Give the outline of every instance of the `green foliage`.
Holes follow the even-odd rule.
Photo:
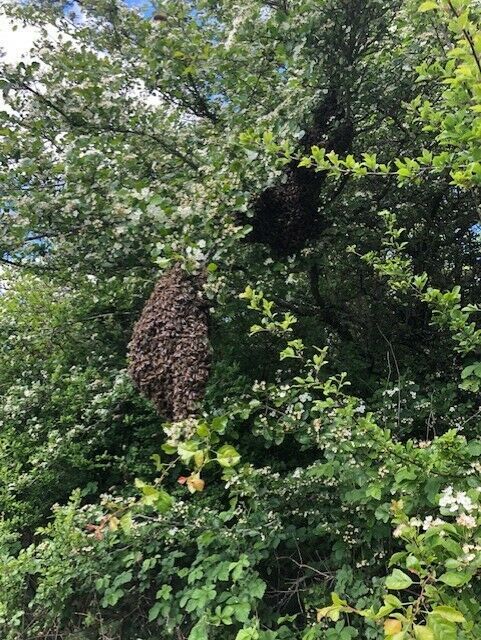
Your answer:
[[[479,640],[481,544],[480,417],[481,361],[479,223],[481,76],[481,8],[473,1],[312,0],[156,2],[156,21],[116,0],[3,2],[1,12],[39,34],[29,58],[16,65],[0,63],[0,174],[0,636],[6,640],[381,640]],[[202,409],[183,421],[168,423],[136,391],[128,378],[126,356],[133,325],[160,274],[177,263],[204,282],[202,294],[209,308],[212,370]],[[278,228],[296,246],[271,235]]]

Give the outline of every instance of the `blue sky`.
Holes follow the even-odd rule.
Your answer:
[[[153,4],[147,0],[125,0],[126,4],[131,7],[142,7],[147,6]]]
[[[3,50],[6,54],[4,61],[11,63],[15,63],[19,61],[22,54],[28,52],[35,38],[38,37],[38,30],[33,27],[20,27],[15,33],[12,29],[12,25],[0,11],[0,51]],[[144,7],[146,10],[146,15],[150,15],[152,11],[148,9],[156,2],[153,0],[124,0],[129,7]],[[0,9],[2,4],[2,0],[0,0]]]

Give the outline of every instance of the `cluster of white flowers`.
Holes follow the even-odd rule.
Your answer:
[[[383,559],[386,555],[385,551],[381,550],[375,553],[374,553],[372,557],[368,559],[363,559],[357,562],[356,563],[356,568],[361,568],[374,565],[380,560],[384,560]]]
[[[389,474],[389,471],[387,467],[383,465],[379,467],[378,472],[379,477],[383,478]]]
[[[348,523],[345,528],[341,533],[342,538],[345,543],[352,546],[359,544],[359,540],[360,528],[356,527],[349,523]]]
[[[383,392],[383,395],[387,395],[387,396],[391,397],[400,391],[398,387],[393,387],[392,389],[388,389]]]
[[[440,518],[435,518],[431,515],[426,517],[422,523],[422,528],[426,531],[432,527],[439,526],[446,524],[444,520]]]
[[[296,285],[300,283],[303,277],[298,274],[294,273],[289,273],[286,278],[285,281],[287,285]]]
[[[446,524],[446,522],[440,518],[435,518],[431,515],[426,517],[422,520],[417,517],[411,517],[408,523],[402,523],[397,526],[393,532],[393,536],[397,538],[402,537],[406,533],[412,530],[412,528],[420,529],[421,528],[425,531],[433,527],[440,526]]]
[[[300,395],[299,396],[299,401],[302,403],[304,403],[312,400],[312,396],[308,393],[304,393]]]
[[[463,491],[459,491],[455,492],[452,486],[449,486],[442,491],[439,506],[454,515],[455,513],[457,515],[456,522],[460,525],[468,529],[472,529],[476,528],[477,524],[476,518],[472,514],[478,507],[468,495]]]
[[[206,283],[203,288],[205,294],[211,299],[217,296],[221,293],[227,288],[228,282],[227,278],[224,276],[217,276],[213,278]],[[229,322],[232,320],[229,318],[224,318],[224,322]],[[214,313],[216,309],[214,307],[211,312]]]
[[[477,507],[466,493],[461,491],[455,493],[452,486],[449,486],[442,491],[439,506],[446,509],[451,513],[458,513],[462,510],[469,513]]]
[[[481,462],[477,461],[472,463],[471,463],[470,467],[471,467],[470,473],[472,473],[481,474]]]
[[[185,252],[186,259],[194,263],[199,265],[206,261],[207,255],[204,250],[206,246],[205,240],[201,239],[197,242],[197,246],[190,246],[186,247]]]
[[[477,544],[473,544],[465,543],[462,548],[464,554],[459,560],[466,564],[471,562],[476,559],[477,555],[481,550],[481,545]]]
[[[241,481],[243,480],[240,475],[236,474],[232,474],[229,478],[225,483],[225,488],[228,489],[232,487],[236,487],[241,485]]]
[[[266,382],[264,381],[258,381],[256,380],[253,385],[252,388],[253,392],[265,391],[266,389]]]
[[[427,449],[431,445],[431,441],[430,440],[426,440],[424,441],[420,441],[417,443],[419,448],[423,449]]]
[[[279,387],[279,391],[278,394],[277,394],[279,398],[283,398],[287,396],[287,392],[290,388],[289,385],[285,384]]]
[[[189,440],[194,436],[198,427],[198,421],[193,418],[188,418],[184,420],[167,424],[162,427],[167,437],[167,444],[176,448],[180,442]]]
[[[471,515],[465,514],[467,513],[463,513],[458,516],[456,521],[460,525],[465,527],[469,529],[473,529],[477,526],[476,519]]]
[[[360,568],[359,569],[370,565],[371,563],[369,560],[365,559],[362,560],[357,562],[356,563],[356,568]]]
[[[397,538],[401,537],[404,533],[408,532],[410,529],[409,525],[405,523],[401,523],[394,529],[393,534],[394,537]]]

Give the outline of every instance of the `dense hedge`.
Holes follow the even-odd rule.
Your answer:
[[[480,328],[479,189],[481,182],[481,8],[476,0],[269,0],[164,0],[155,3],[156,20],[115,0],[3,2],[2,15],[36,30],[39,40],[24,63],[0,66],[4,107],[0,112],[0,633],[5,640],[378,640],[478,640],[481,636]]]

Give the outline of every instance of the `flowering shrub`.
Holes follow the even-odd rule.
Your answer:
[[[0,63],[0,636],[8,640],[474,640],[481,638],[480,324],[481,266],[479,250],[481,7],[475,0],[222,0],[156,0],[153,17],[120,0],[2,2],[0,19],[36,35],[32,50],[20,64]],[[142,398],[130,381],[133,329],[154,290],[162,304],[150,306],[149,322],[141,324],[141,385],[157,406]],[[192,283],[187,325],[173,293],[162,290],[170,276]],[[199,321],[204,342],[200,360],[187,357]],[[183,396],[188,380],[202,382],[190,399]]]

